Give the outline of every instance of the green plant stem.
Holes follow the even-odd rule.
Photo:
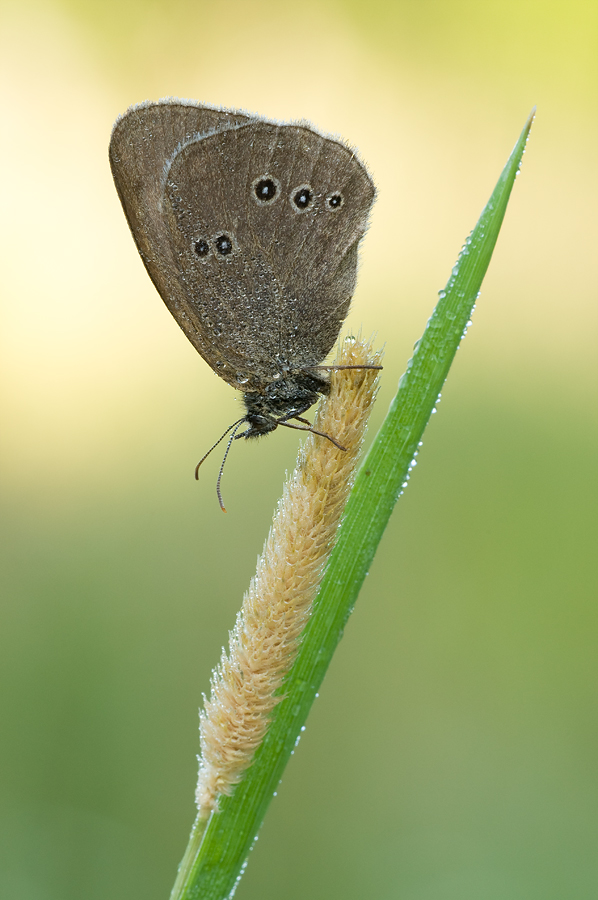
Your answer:
[[[434,408],[474,307],[494,249],[534,116],[533,111],[473,232],[467,240],[445,288],[399,384],[399,389],[385,420],[361,468],[349,500],[340,532],[302,641],[298,657],[284,684],[284,700],[276,707],[267,736],[255,755],[253,764],[231,797],[221,797],[219,813],[213,813],[204,831],[204,823],[197,821],[170,900],[223,900],[228,897],[238,881],[270,801],[296,743],[359,592],[398,496],[402,492],[425,428]]]

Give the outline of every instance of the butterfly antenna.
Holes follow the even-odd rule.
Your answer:
[[[221,493],[221,482],[223,471],[233,440],[237,437],[236,433],[241,424],[245,421],[245,418],[241,419],[232,426],[232,432],[228,441],[224,456],[220,468],[217,480],[216,487],[217,494],[220,506],[223,512],[226,512]],[[243,435],[238,436],[242,437]]]
[[[211,453],[221,442],[230,431],[241,424],[245,420],[245,416],[242,419],[238,420],[228,427],[218,440],[214,444],[204,455],[198,463],[195,469],[195,479],[198,480],[199,478],[199,469],[202,464],[205,460]]]

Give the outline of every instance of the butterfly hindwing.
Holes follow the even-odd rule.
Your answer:
[[[366,170],[347,146],[304,125],[280,125],[256,119],[227,126],[212,134],[191,139],[174,153],[165,174],[162,202],[163,230],[168,236],[170,264],[176,266],[180,309],[194,320],[196,332],[195,346],[224,379],[244,390],[258,389],[282,370],[318,365],[332,347],[348,309],[355,282],[358,244],[365,230],[375,191]]]

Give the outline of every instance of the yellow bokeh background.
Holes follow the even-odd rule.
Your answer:
[[[170,317],[142,267],[112,184],[106,152],[113,120],[132,103],[172,95],[248,110],[281,120],[306,119],[356,145],[380,192],[362,249],[359,282],[346,330],[376,333],[386,348],[384,378],[374,420],[380,422],[406,361],[531,109],[537,103],[537,119],[468,338],[460,350],[406,494],[394,515],[356,610],[251,857],[238,898],[364,897],[439,900],[594,899],[598,892],[595,519],[596,515],[598,8],[594,2],[327,0],[276,4],[265,0],[116,2],[4,0],[0,3],[1,226],[0,359],[2,538],[1,546],[3,733],[0,894],[15,900],[166,898],[192,822],[198,706],[253,568],[299,438],[281,429],[263,441],[234,445],[223,484],[229,514],[221,515],[215,496],[216,459],[192,479],[197,459],[239,413],[234,392],[211,372]]]

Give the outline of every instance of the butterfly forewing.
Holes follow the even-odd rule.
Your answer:
[[[181,145],[204,134],[230,127],[251,119],[245,114],[178,100],[165,100],[158,103],[144,104],[130,108],[115,124],[110,142],[109,155],[113,177],[132,233],[143,261],[154,284],[168,307],[190,339],[201,352],[201,347],[196,344],[197,329],[186,293],[181,282],[162,212],[162,203],[165,168],[169,160]]]

